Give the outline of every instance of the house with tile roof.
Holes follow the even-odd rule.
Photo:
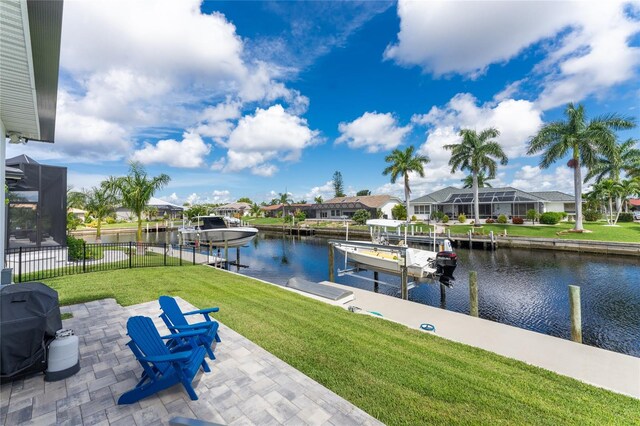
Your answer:
[[[388,218],[392,217],[391,209],[396,205],[402,203],[401,199],[397,197],[389,195],[371,195],[369,196],[360,196],[338,197],[316,204],[311,204],[311,215],[307,215],[307,218],[318,219],[342,219],[352,217],[355,212],[362,209],[367,210],[373,218],[377,218],[380,211],[382,216]]]
[[[488,188],[479,188],[479,197],[480,219],[494,218],[502,214],[508,217],[525,217],[527,211],[533,209],[540,213],[549,212],[565,212],[569,214],[575,214],[574,196],[558,191],[527,192],[512,187]],[[473,217],[474,198],[473,189],[467,188],[447,187],[434,192],[417,198],[410,201],[410,215],[414,215],[420,220],[425,220],[430,218],[431,213],[437,210],[446,214],[450,217],[456,217],[460,214],[464,214],[468,217]]]

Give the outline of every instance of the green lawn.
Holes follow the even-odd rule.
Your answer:
[[[480,231],[487,235],[492,231],[495,233],[502,234],[506,228],[508,236],[516,236],[546,238],[556,238],[574,240],[609,241],[616,242],[633,242],[640,243],[640,223],[618,223],[619,226],[613,227],[605,226],[607,222],[584,222],[584,228],[593,232],[590,233],[565,233],[558,235],[557,232],[573,229],[574,224],[564,222],[553,226],[541,225],[536,226],[526,225],[511,225],[487,224],[483,225]],[[452,234],[466,234],[471,227],[470,225],[452,225],[450,228]]]
[[[520,362],[414,330],[386,320],[355,314],[252,279],[201,266],[186,268],[168,267],[102,272],[51,279],[45,281],[59,292],[61,303],[66,304],[111,297],[124,306],[154,300],[161,294],[179,295],[197,307],[220,306],[221,311],[215,316],[230,327],[382,421],[390,425],[443,424],[548,424],[637,424],[640,413],[640,401],[596,388]],[[224,351],[224,340],[218,350]]]

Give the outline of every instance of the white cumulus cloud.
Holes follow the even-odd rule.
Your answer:
[[[539,86],[543,90],[538,101],[540,108],[546,110],[570,101],[577,102],[592,94],[597,94],[617,84],[637,78],[637,69],[640,64],[640,49],[631,43],[632,37],[640,32],[637,1],[519,1],[421,1],[399,0],[400,29],[397,42],[388,46],[384,54],[385,58],[406,66],[417,66],[437,76],[456,73],[475,78],[484,73],[491,64],[506,63],[524,50],[541,42],[545,42],[546,58],[531,71],[543,80]],[[517,86],[507,87],[507,92],[517,91]]]
[[[478,106],[478,101],[472,95],[465,93],[454,96],[443,108],[434,107],[426,114],[413,116],[412,121],[418,124],[426,125],[432,128],[430,137],[440,142],[429,148],[429,139],[427,139],[427,146],[421,149],[431,156],[433,160],[449,158],[450,152],[442,152],[441,147],[446,144],[460,142],[457,133],[460,129],[467,128],[473,129],[479,132],[489,127],[496,127],[500,132],[500,136],[496,139],[502,146],[509,157],[517,157],[525,154],[529,137],[535,134],[543,123],[541,117],[542,113],[531,101],[509,99],[503,100],[497,104],[489,103]]]
[[[184,133],[182,142],[171,139],[161,140],[154,144],[146,143],[142,149],[135,151],[132,156],[132,160],[141,162],[143,164],[163,163],[173,167],[188,168],[202,167],[205,163],[204,158],[209,152],[211,147],[203,142],[202,138],[197,133]]]
[[[346,143],[350,148],[357,149],[362,148],[371,153],[393,150],[401,144],[404,137],[411,129],[410,125],[402,127],[398,126],[396,118],[390,113],[365,112],[362,116],[351,122],[341,122],[338,127],[341,136],[336,139],[336,143]]]
[[[275,161],[296,161],[300,156],[303,149],[317,142],[318,132],[309,128],[305,119],[288,113],[279,103],[266,109],[257,108],[253,115],[244,116],[230,135],[226,143],[228,150],[225,170],[230,171],[249,169],[255,174],[266,176],[272,175],[278,168],[270,162]]]

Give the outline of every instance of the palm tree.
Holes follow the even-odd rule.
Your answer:
[[[261,206],[256,203],[253,203],[250,208],[250,212],[252,216],[257,217],[261,212]]]
[[[615,181],[612,179],[606,179],[597,183],[593,188],[593,192],[594,196],[608,202],[607,217],[607,221],[609,225],[616,225],[621,209],[619,206],[614,217],[613,199],[614,199],[622,195],[623,189],[620,183]]]
[[[385,162],[392,164],[384,169],[383,175],[391,175],[391,183],[396,183],[399,176],[403,176],[406,209],[407,213],[407,222],[411,215],[409,208],[411,190],[409,184],[409,173],[412,172],[418,173],[420,177],[425,177],[424,165],[431,161],[427,156],[423,155],[414,154],[415,146],[409,146],[404,150],[396,149],[390,154],[385,157]]]
[[[129,208],[137,217],[137,242],[142,242],[142,214],[148,202],[155,192],[168,184],[170,180],[169,176],[165,174],[150,178],[142,165],[137,162],[130,163],[129,175],[122,177],[110,177],[106,182],[107,188],[113,191],[114,194],[120,198],[123,206]]]
[[[94,217],[97,221],[96,234],[96,241],[100,242],[101,236],[101,223],[105,218],[115,211],[115,207],[117,200],[113,192],[107,186],[106,182],[103,182],[100,187],[95,187],[85,194],[85,206],[87,213]]]
[[[629,211],[629,203],[628,198],[638,194],[640,194],[640,179],[625,179],[620,182],[621,192],[619,199],[623,199],[624,201],[625,212],[628,213]],[[619,208],[623,206],[618,205]]]
[[[629,138],[624,142],[615,144],[609,156],[600,156],[595,166],[591,168],[584,179],[584,183],[595,177],[598,182],[607,176],[617,182],[620,182],[621,172],[630,173],[636,167],[640,166],[640,150],[634,147],[640,141]]]
[[[468,170],[471,174],[474,197],[474,207],[475,223],[479,225],[479,200],[478,191],[480,174],[486,174],[486,179],[491,179],[495,178],[497,166],[497,160],[503,165],[508,164],[508,159],[500,144],[492,139],[499,136],[499,131],[494,128],[488,128],[483,130],[478,134],[475,130],[469,129],[462,129],[459,134],[462,138],[462,142],[458,144],[445,145],[444,148],[452,151],[451,157],[449,163],[452,167],[452,174],[459,170]]]
[[[584,231],[582,220],[582,189],[581,166],[583,165],[589,169],[593,168],[597,163],[598,154],[608,158],[612,158],[616,139],[615,130],[632,128],[636,125],[632,119],[621,117],[615,114],[610,114],[587,121],[583,105],[575,106],[570,102],[565,109],[566,121],[557,121],[546,124],[530,139],[527,155],[533,155],[544,150],[540,163],[540,168],[546,169],[552,164],[570,154],[572,159],[567,163],[574,171],[574,188],[576,215],[574,231],[579,232]]]
[[[597,161],[596,165],[588,172],[583,182],[586,183],[595,176],[598,183],[607,176],[616,182],[620,182],[621,174],[623,171],[627,174],[633,170],[636,165],[640,165],[640,149],[633,148],[639,141],[630,138],[622,143],[616,143],[611,153],[610,157],[606,157],[600,156]],[[622,202],[621,197],[616,197],[616,207],[620,207]]]
[[[323,198],[322,196],[318,196],[314,198],[315,203],[318,204],[322,204],[323,202]]]
[[[86,196],[87,196],[86,192],[82,191],[73,191],[73,187],[69,187],[67,191],[67,208],[84,209],[86,201]]]
[[[480,172],[478,175],[478,188],[482,188],[487,187],[492,188],[492,185],[487,181],[491,180],[486,176],[484,172]],[[473,186],[473,175],[471,174],[462,179],[463,184],[463,188],[472,188]]]

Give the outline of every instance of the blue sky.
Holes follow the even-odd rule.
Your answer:
[[[561,118],[566,102],[583,102],[590,117],[612,112],[636,118],[640,116],[640,2],[322,2],[208,2],[188,1],[65,2],[56,139],[54,146],[35,143],[9,147],[8,156],[26,152],[40,162],[68,166],[69,183],[77,189],[89,188],[108,176],[125,174],[130,160],[143,162],[151,174],[168,173],[172,183],[157,195],[173,202],[226,202],[247,196],[260,203],[287,189],[295,200],[332,197],[330,181],[334,171],[341,171],[348,194],[362,189],[400,195],[403,189],[381,174],[388,152],[411,145],[430,158],[425,177],[411,176],[414,197],[460,182],[464,173],[451,174],[443,144],[456,143],[459,129],[497,127],[510,162],[500,169],[494,185],[511,185],[527,190],[572,190],[572,174],[563,161],[544,171],[537,168],[538,158],[525,156],[527,140],[543,123]],[[640,138],[639,129],[620,133],[621,138]]]

